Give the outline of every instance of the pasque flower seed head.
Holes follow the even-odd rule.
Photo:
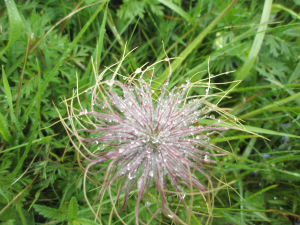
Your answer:
[[[101,79],[97,81],[92,96],[91,111],[83,109],[77,114],[73,108],[73,100],[71,106],[70,114],[72,130],[64,123],[73,144],[84,158],[91,163],[85,168],[85,181],[88,174],[104,174],[96,181],[102,184],[100,194],[101,196],[108,188],[114,211],[121,221],[125,223],[118,214],[126,204],[131,191],[137,190],[137,199],[135,209],[136,223],[144,223],[139,217],[139,209],[142,199],[147,203],[149,196],[149,191],[153,185],[156,189],[154,195],[159,207],[154,211],[146,205],[153,218],[157,218],[158,213],[161,212],[180,223],[184,223],[170,206],[168,198],[172,194],[176,193],[186,210],[193,212],[185,203],[186,190],[196,189],[201,192],[207,192],[207,187],[191,172],[192,168],[196,174],[206,177],[212,187],[211,178],[212,174],[206,166],[217,162],[210,158],[228,153],[210,143],[210,135],[229,128],[226,126],[220,126],[221,120],[215,118],[211,111],[218,111],[218,107],[206,101],[207,93],[201,98],[187,97],[187,92],[191,86],[190,79],[184,84],[167,91],[171,73],[170,59],[166,58],[170,68],[169,77],[160,90],[152,90],[151,82],[147,82],[143,79],[144,73],[154,67],[150,66],[143,70],[139,67],[125,84],[114,79],[115,71],[113,78],[105,82],[101,81],[103,76],[111,67],[105,69],[100,75]],[[197,122],[204,119],[212,120],[208,125],[201,125]],[[123,201],[122,207],[118,210],[114,204],[119,200]],[[117,196],[112,197],[111,187],[117,187]],[[81,125],[81,129],[75,128],[73,118]],[[92,173],[92,169],[99,168],[100,164],[101,170]],[[84,125],[84,121],[77,119],[82,116],[88,125]],[[97,146],[96,152],[91,150],[91,146]],[[82,132],[86,135],[78,135]],[[74,141],[73,135],[78,142]],[[140,78],[135,78],[138,74]]]

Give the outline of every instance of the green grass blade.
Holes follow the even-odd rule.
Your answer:
[[[183,62],[194,49],[201,43],[204,38],[218,23],[228,12],[237,2],[239,0],[232,0],[230,4],[228,4],[226,8],[206,27],[188,46],[184,49],[175,61],[171,64],[172,70],[174,70],[182,64]],[[166,69],[163,73],[156,81],[156,82],[151,83],[153,88],[157,88],[159,87],[159,83],[163,83],[166,78],[167,78],[169,73],[169,69]]]
[[[258,114],[262,113],[266,110],[268,110],[274,107],[278,107],[279,106],[287,103],[291,101],[296,100],[300,97],[300,92],[298,93],[281,100],[275,102],[259,109],[253,111],[243,115],[238,118],[242,118],[241,119],[252,117]]]
[[[251,199],[252,198],[261,194],[269,190],[277,187],[279,185],[275,184],[277,185],[272,185],[257,192],[250,196],[245,199],[246,201]],[[242,201],[237,203],[233,205],[229,208],[234,208],[240,204],[241,203],[242,203]]]
[[[300,20],[300,15],[297,14],[297,13],[290,9],[280,4],[273,4],[272,9],[273,11],[274,9],[277,10],[275,9],[283,10],[291,14],[291,16],[296,18]]]
[[[263,12],[261,18],[260,25],[258,28],[257,33],[254,40],[250,51],[248,57],[244,63],[242,67],[237,73],[235,80],[243,80],[249,73],[249,72],[253,65],[259,52],[265,35],[265,31],[267,28],[267,22],[269,19],[271,11],[272,4],[272,0],[265,0],[265,2]],[[236,83],[232,83],[228,89],[228,90],[232,88],[235,84]]]
[[[54,136],[55,136],[57,135],[53,135],[51,136],[47,136],[43,138],[36,140],[32,141],[32,144],[36,144],[38,145],[47,143],[51,143],[50,142]],[[15,149],[19,149],[28,145],[30,143],[28,142],[21,144],[13,147],[11,148],[6,149],[2,151],[0,151],[0,155],[2,153],[5,153],[11,151]]]
[[[107,14],[107,7],[104,12],[103,21],[102,20],[101,30],[98,41],[97,51],[98,55],[97,54],[96,69],[98,75],[98,71],[101,59],[101,53],[103,49],[103,41],[104,37],[105,29]]]
[[[279,132],[266,129],[262,128],[255,127],[246,125],[244,125],[244,126],[246,130],[260,134],[267,134],[273,136],[271,135],[283,136],[295,138],[300,138],[300,136],[295,135],[286,133]]]
[[[288,81],[289,85],[290,84],[298,77],[300,77],[300,62],[298,62],[297,66],[293,73],[290,77]]]
[[[188,21],[191,22],[192,20],[191,16],[181,8],[179,7],[175,4],[170,1],[166,0],[158,0],[158,2],[162,3],[164,5],[169,8],[173,11],[177,13]]]
[[[247,132],[248,131],[253,132],[259,134],[266,134],[280,136],[285,136],[295,138],[300,138],[300,136],[295,135],[286,133],[279,132],[262,128],[255,127],[247,125],[244,125],[245,131],[246,134]],[[217,139],[221,141],[230,140],[234,140],[238,138],[236,137],[240,137],[242,139],[256,137],[258,136],[250,135],[242,135],[240,136],[234,136],[225,138],[219,138]],[[207,125],[213,123],[214,121],[206,119],[204,119],[199,121],[200,124],[205,124]],[[220,126],[228,127],[228,125],[224,124],[221,123]],[[218,142],[220,141],[216,141],[214,142]],[[213,138],[212,141],[213,143]]]
[[[103,2],[96,11],[91,17],[73,41],[70,46],[68,50],[69,51],[65,51],[62,56],[58,61],[55,66],[52,70],[50,74],[47,75],[45,80],[43,84],[42,85],[41,89],[44,90],[52,78],[56,73],[58,70],[60,66],[68,56],[77,43],[81,38],[87,29],[98,14],[102,9],[106,2]],[[28,116],[31,111],[33,107],[34,103],[39,96],[38,92],[32,100],[31,103],[25,112],[24,115],[21,120],[22,122],[23,123]]]
[[[2,65],[3,82],[6,95],[6,99],[7,99],[10,110],[10,114],[12,119],[15,124],[16,128],[17,136],[19,136],[20,132],[20,126],[18,121],[15,115],[13,105],[11,91],[10,86],[7,79],[4,68]],[[17,139],[18,141],[18,138]]]
[[[12,137],[9,131],[5,117],[0,113],[0,133],[7,142],[11,144],[12,142]]]
[[[213,139],[212,138],[210,142],[212,143],[216,143],[229,141],[234,140],[239,140],[253,138],[258,137],[255,135],[239,135],[235,136],[232,136],[224,138],[218,138],[220,137]]]
[[[7,7],[9,18],[10,29],[10,33],[9,40],[7,45],[0,53],[0,58],[1,58],[8,48],[17,40],[21,33],[22,27],[22,22],[19,13],[15,4],[14,0],[5,0],[6,5]]]

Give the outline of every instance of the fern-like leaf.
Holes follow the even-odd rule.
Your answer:
[[[78,211],[79,207],[76,197],[73,196],[70,201],[68,209],[68,221],[70,221],[76,218],[77,218]]]
[[[52,219],[64,219],[68,216],[66,214],[61,211],[57,209],[52,208],[45,206],[35,204],[34,206],[33,206],[36,211],[40,214],[47,218]]]

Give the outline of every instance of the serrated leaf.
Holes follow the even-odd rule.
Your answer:
[[[40,214],[47,218],[52,219],[67,219],[67,215],[61,211],[56,209],[45,206],[35,204],[34,206],[33,206],[36,211]]]
[[[7,201],[7,203],[9,203],[9,199],[8,198],[5,194],[3,190],[2,190],[0,186],[0,195],[2,195]]]
[[[284,31],[283,33],[290,36],[296,37],[300,36],[300,28],[295,28],[297,29],[289,29]]]
[[[144,9],[146,5],[145,6],[145,2],[137,1],[123,1],[125,2],[121,5],[119,10],[117,10],[117,15],[119,18],[128,19],[132,19],[137,16],[141,17],[142,19],[144,16]]]
[[[70,201],[68,209],[68,221],[70,221],[77,218],[79,207],[76,197],[73,196]]]
[[[97,225],[99,224],[91,220],[82,218],[77,218],[75,221],[82,225]]]
[[[157,4],[156,3],[155,1],[154,3],[149,5],[150,7],[151,12],[156,15],[158,16],[162,16],[164,15],[163,11],[163,7]]]

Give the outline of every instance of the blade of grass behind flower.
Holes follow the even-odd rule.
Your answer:
[[[295,135],[286,133],[279,132],[262,128],[245,125],[243,125],[245,129],[245,133],[247,131],[253,132],[259,134],[265,134],[281,136],[285,136],[295,138],[300,138],[300,136]],[[247,138],[256,137],[258,136],[248,135],[240,135],[242,136],[237,136],[227,137],[226,139],[230,140],[239,139],[236,137],[239,137],[243,139]],[[199,121],[200,124],[210,124],[214,122],[208,119],[204,119]],[[219,138],[217,139],[223,140],[223,138]],[[224,124],[223,124],[225,126],[229,126]],[[222,122],[220,125],[222,126]],[[216,142],[218,142],[217,140]]]
[[[268,105],[261,108],[248,113],[241,116],[239,118],[243,119],[245,118],[249,118],[261,113],[262,113],[266,110],[268,110],[274,107],[278,107],[279,106],[287,103],[291,101],[296,100],[300,97],[300,92],[284,99],[280,100]],[[282,136],[284,136],[283,134]]]
[[[257,33],[255,37],[250,51],[248,57],[244,63],[242,67],[237,73],[235,80],[243,80],[249,73],[249,72],[253,65],[259,52],[265,35],[265,31],[267,28],[267,22],[269,19],[271,11],[272,4],[272,0],[265,0],[265,2],[261,18],[260,25],[258,28]],[[232,89],[232,87],[236,84],[232,83],[229,87],[228,90]]]
[[[196,24],[183,35],[179,38],[182,40],[183,40],[188,37],[190,33],[196,29],[200,24],[204,22],[207,17],[216,9],[214,7],[213,9],[209,11],[206,15],[202,17],[200,21]],[[166,48],[166,52],[167,54],[178,45],[178,42],[175,42],[175,43],[171,45],[167,50]],[[163,52],[159,57],[155,57],[158,59],[156,59],[157,61],[161,60],[165,57],[165,53]]]
[[[239,0],[232,0],[227,6],[211,23],[194,39],[181,53],[178,57],[171,65],[173,71],[182,64],[183,60],[185,60],[194,49],[201,43],[204,38],[218,23],[228,12],[237,2]],[[157,88],[159,87],[159,83],[163,83],[166,79],[167,78],[169,73],[169,69],[167,68],[160,76],[156,81],[156,82],[151,83],[153,88]]]
[[[297,14],[297,13],[290,9],[285,7],[286,6],[284,6],[280,4],[273,4],[272,6],[272,10],[277,9],[283,10],[291,14],[291,16],[297,18],[299,21],[300,19],[300,15]]]

